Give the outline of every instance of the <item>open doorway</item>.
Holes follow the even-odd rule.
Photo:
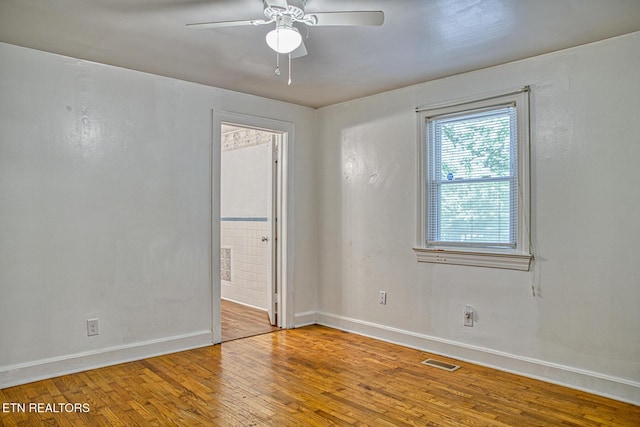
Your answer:
[[[220,122],[220,287],[221,342],[279,330],[281,324],[278,320],[279,301],[278,297],[279,277],[278,218],[281,205],[278,160],[283,137],[281,132],[228,122]]]

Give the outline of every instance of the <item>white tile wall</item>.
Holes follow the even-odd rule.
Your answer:
[[[221,222],[221,247],[231,248],[231,281],[222,280],[222,286],[221,293],[223,298],[267,310],[267,276],[268,272],[267,263],[267,255],[268,243],[261,240],[262,236],[266,236],[268,224],[266,221],[222,221]]]

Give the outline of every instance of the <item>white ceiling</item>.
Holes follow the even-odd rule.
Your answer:
[[[287,87],[285,56],[281,57],[282,76],[275,76],[275,53],[267,47],[263,36],[272,28],[267,26],[198,30],[186,29],[185,24],[195,22],[262,18],[262,0],[0,0],[0,41],[40,50],[262,96],[312,107],[318,107],[459,73],[478,69],[640,30],[640,0],[329,0],[308,0],[306,11],[382,10],[386,13],[383,27],[311,27],[305,40],[310,55],[293,60],[293,84]]]

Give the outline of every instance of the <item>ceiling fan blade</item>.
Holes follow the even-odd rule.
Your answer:
[[[262,25],[267,24],[273,22],[272,20],[256,19],[254,20],[223,21],[215,22],[196,23],[186,24],[187,28],[194,29],[203,29],[218,28],[240,26],[258,25]]]
[[[384,21],[384,13],[381,11],[348,11],[344,12],[328,12],[310,13],[305,16],[311,17],[311,21],[307,24],[314,26],[381,26]]]
[[[308,52],[305,45],[303,40],[303,42],[301,42],[300,46],[291,52],[291,58],[293,59],[305,56],[309,53]]]

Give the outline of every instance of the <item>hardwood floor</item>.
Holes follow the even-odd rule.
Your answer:
[[[320,326],[311,326],[236,340],[217,345],[85,372],[0,390],[0,403],[88,403],[89,413],[23,413],[12,411],[0,413],[3,426],[59,425],[64,426],[134,426],[138,425],[223,426],[406,426],[410,425],[429,426],[639,426],[640,407],[566,388],[462,362]],[[452,373],[419,363],[430,357],[462,366]]]
[[[266,312],[227,300],[221,299],[221,324],[222,342],[224,342],[279,330],[280,328],[274,327],[270,325],[268,316]]]

